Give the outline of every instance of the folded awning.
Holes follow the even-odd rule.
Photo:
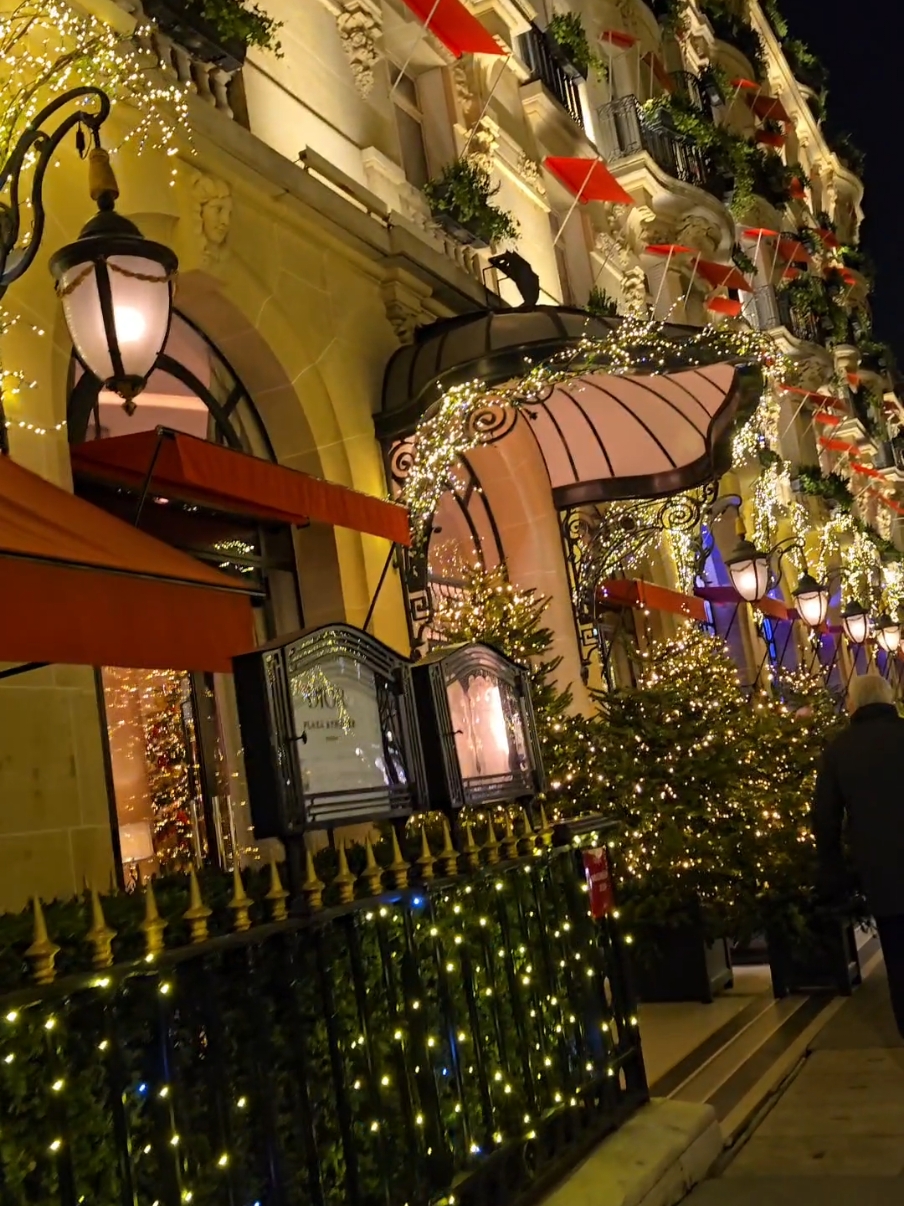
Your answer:
[[[262,520],[302,525],[318,522],[351,529],[406,545],[411,541],[407,510],[401,506],[187,434],[162,428],[70,446],[74,473],[93,480],[141,489],[149,477],[152,494]]]
[[[742,376],[731,364],[721,364],[654,375],[583,374],[555,385],[544,399],[524,407],[520,413],[534,435],[545,462],[557,508],[624,498],[659,496],[692,488],[711,477],[719,469],[727,439],[740,400]]]
[[[686,617],[701,622],[706,621],[706,612],[703,600],[695,596],[691,596],[641,580],[631,579],[613,579],[602,582],[599,588],[600,600],[611,605],[659,611]]]
[[[589,158],[576,158],[547,156],[543,163],[581,203],[595,201],[633,205],[633,197],[621,186],[601,160]]]
[[[0,661],[75,664],[154,669],[230,671],[232,657],[255,648],[251,600],[246,585],[145,534],[22,467],[7,456],[0,456],[0,561],[3,586],[0,598]]]
[[[439,39],[452,54],[459,58],[466,53],[481,53],[500,56],[505,52],[474,14],[470,12],[460,0],[403,0],[407,7],[430,32]]]
[[[711,603],[722,604],[740,604],[742,600],[735,590],[733,586],[703,586],[697,588],[695,592],[698,597]],[[793,609],[789,609],[782,601],[766,596],[753,604],[754,607],[769,618],[780,621],[785,621],[796,618],[796,613]]]
[[[695,266],[695,273],[715,288],[722,287],[739,291],[752,291],[752,285],[740,272],[735,266],[722,264],[704,259],[700,259]]]

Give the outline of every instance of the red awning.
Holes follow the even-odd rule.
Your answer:
[[[697,587],[695,593],[702,600],[718,604],[738,604],[742,601],[733,586],[704,586]],[[767,596],[753,604],[762,614],[777,620],[784,621],[793,618],[795,613],[781,601]]]
[[[682,254],[694,254],[693,249],[687,246],[675,243],[677,244],[648,244],[644,249],[646,253],[660,255],[664,257],[672,256]]]
[[[753,112],[762,120],[773,120],[785,123],[790,123],[791,119],[782,103],[779,99],[760,92],[757,96],[748,98]]]
[[[719,295],[715,295],[706,300],[705,308],[711,312],[726,315],[730,317],[736,317],[740,314],[742,309],[741,302],[737,299],[730,298]]]
[[[779,383],[778,387],[784,391],[798,395],[807,401],[821,407],[841,410],[845,409],[844,403],[835,397],[789,384],[785,383]]]
[[[744,238],[755,241],[764,238],[774,238],[779,236],[779,232],[768,228],[748,228],[743,231]]]
[[[758,130],[755,135],[755,141],[759,144],[776,148],[781,148],[786,142],[786,134],[765,130]]]
[[[742,77],[738,77],[730,80],[731,85],[737,89],[741,90],[759,92],[761,89],[761,85],[751,80]]]
[[[255,648],[251,602],[245,585],[140,531],[25,469],[7,456],[0,456],[0,554],[3,586],[0,616],[0,661],[230,672],[232,658]]]
[[[602,161],[589,158],[550,157],[544,159],[544,164],[581,203],[592,201],[610,202],[633,205],[633,199],[614,178]]]
[[[702,599],[652,584],[642,580],[626,579],[605,580],[599,588],[600,599],[612,605],[659,611],[682,616],[705,623],[706,615],[705,607]]]
[[[817,411],[814,416],[814,422],[822,426],[831,427],[836,427],[840,425],[842,421],[842,416],[825,411]]]
[[[751,291],[752,287],[750,282],[744,277],[736,267],[701,259],[696,263],[696,273],[714,288],[722,287],[742,291]]]
[[[151,485],[153,493],[239,515],[250,515],[259,519],[301,525],[313,521],[352,529],[409,546],[411,538],[407,512],[403,507],[186,434],[161,429],[87,442],[71,447],[73,470],[79,475],[132,488],[142,488],[153,462]]]
[[[458,0],[404,0],[407,7],[433,35],[437,37],[449,51],[457,57],[467,53],[477,53],[500,55],[506,53],[480,21]]]
[[[625,31],[612,29],[606,29],[601,32],[600,36],[600,40],[621,49],[627,49],[635,45],[638,40],[636,36]]]
[[[778,255],[788,263],[798,263],[808,265],[811,261],[811,257],[801,241],[790,238],[781,238],[778,244]]]

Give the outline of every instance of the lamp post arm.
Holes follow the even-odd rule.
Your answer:
[[[97,144],[101,125],[109,115],[111,104],[108,95],[99,88],[86,86],[71,89],[52,101],[39,112],[22,134],[6,162],[0,170],[0,195],[8,191],[9,201],[0,201],[0,299],[14,281],[20,278],[33,262],[40,247],[45,227],[45,214],[43,204],[43,185],[47,169],[60,143],[76,127],[83,126],[89,130]],[[20,196],[22,175],[32,152],[36,157],[31,185],[32,222],[30,236],[26,243],[20,243],[22,201]],[[98,103],[96,112],[80,108],[66,116],[51,134],[41,127],[55,114],[75,101],[89,97]]]
[[[784,558],[792,552],[799,552],[803,559],[804,567],[806,572],[806,552],[803,542],[795,537],[789,537],[776,543],[769,552],[770,572],[770,590],[779,585],[782,580]],[[773,572],[771,568],[773,556],[775,560],[776,568]]]

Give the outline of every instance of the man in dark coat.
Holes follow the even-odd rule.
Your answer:
[[[849,690],[848,709],[852,716],[848,728],[827,746],[818,774],[812,820],[819,862],[821,887],[825,895],[841,896],[844,885],[843,833],[846,819],[854,864],[864,896],[878,926],[897,1026],[904,1038],[904,721],[898,716],[891,685],[877,673],[855,677]]]

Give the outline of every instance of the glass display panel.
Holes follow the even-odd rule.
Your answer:
[[[446,689],[460,771],[464,781],[525,775],[530,773],[531,766],[520,699],[511,684],[503,681],[486,667],[462,677],[447,678]]]

